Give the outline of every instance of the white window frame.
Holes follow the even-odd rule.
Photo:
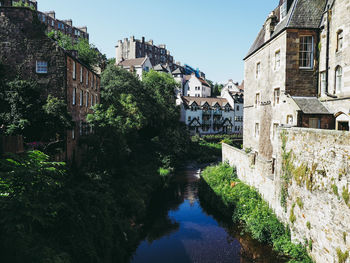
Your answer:
[[[80,66],[80,82],[83,83],[83,68],[84,67]]]
[[[287,1],[285,0],[284,1],[280,7],[280,19],[281,21],[284,20],[287,15]]]
[[[320,91],[321,95],[325,95],[326,93],[326,71],[322,71],[324,72],[320,72]]]
[[[86,84],[88,87],[89,81],[89,72],[87,69],[86,73],[87,71],[86,76]]]
[[[255,131],[254,129],[255,132],[254,137],[257,138],[259,137],[260,133],[260,127],[259,123],[255,123]]]
[[[314,37],[311,35],[304,35],[299,37],[299,68],[302,69],[313,69],[314,65]],[[303,57],[302,58],[303,54],[309,55],[310,65],[303,65],[304,58]],[[311,43],[311,51],[309,50],[302,50],[302,46],[303,44],[306,45],[310,45]],[[305,39],[311,39],[311,42],[312,43],[301,41]],[[304,60],[307,61],[307,59]]]
[[[75,88],[74,86],[73,90],[72,94],[73,92],[72,97],[72,105],[76,105],[76,86]]]
[[[343,42],[344,38],[344,34],[342,29],[341,29],[337,31],[337,48],[336,50],[337,52],[342,50],[343,48],[344,40]]]
[[[36,61],[36,73],[41,74],[47,74],[48,72],[48,65],[47,61]]]
[[[335,70],[335,90],[334,94],[341,93],[343,88],[343,69],[342,67],[338,65]]]
[[[260,92],[259,92],[255,94],[255,107],[258,108],[260,106],[261,102],[261,96]]]
[[[273,106],[275,106],[279,104],[280,102],[280,94],[281,96],[280,88],[275,88],[274,90],[273,97],[274,95],[273,100]]]

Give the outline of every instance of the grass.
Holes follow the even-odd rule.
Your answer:
[[[295,244],[291,242],[290,230],[281,223],[265,201],[261,197],[259,193],[253,188],[239,181],[236,175],[235,169],[226,164],[209,167],[204,170],[202,174],[203,179],[208,188],[207,192],[213,191],[216,197],[212,198],[214,206],[220,210],[226,215],[231,215],[233,222],[240,223],[244,226],[244,230],[250,233],[253,238],[259,241],[272,245],[275,250],[282,254],[290,257],[292,262],[313,262],[308,255],[305,247],[300,244]]]

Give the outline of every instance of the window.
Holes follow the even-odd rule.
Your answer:
[[[312,69],[313,67],[313,37],[311,36],[302,36],[301,38],[300,36],[299,57],[299,67],[302,68]]]
[[[261,69],[261,64],[259,61],[256,65],[256,78],[259,78],[260,77]]]
[[[281,56],[280,51],[277,51],[275,54],[275,70],[278,70],[280,67],[280,54]]]
[[[236,110],[239,111],[240,110],[239,105],[237,105]]]
[[[55,24],[54,20],[51,20],[51,24],[53,28]]]
[[[148,72],[149,72],[149,67],[145,67],[145,71]]]
[[[83,106],[83,90],[80,90],[80,94],[79,103],[80,106]]]
[[[91,86],[92,90],[94,86],[94,75],[92,75]]]
[[[256,93],[255,102],[255,107],[261,106],[260,105],[260,93]]]
[[[76,77],[76,63],[77,62],[73,61],[73,78],[75,81]]]
[[[288,1],[284,0],[283,4],[280,6],[280,13],[281,19],[279,20],[283,20],[286,16],[287,14],[287,2]]]
[[[343,45],[343,31],[341,30],[340,29],[337,33],[337,51],[340,51],[342,49]]]
[[[76,130],[72,129],[72,138],[74,141],[75,137],[75,131]]]
[[[325,95],[326,91],[326,72],[321,72],[320,75],[320,85],[321,95]]]
[[[291,115],[287,115],[287,125],[293,125],[293,116]]]
[[[280,88],[276,88],[275,90],[274,88],[274,101],[273,99],[274,103],[274,106],[278,104],[279,104],[280,96]]]
[[[86,105],[84,106],[88,107],[89,101],[89,92],[86,92]]]
[[[83,125],[81,120],[79,123],[79,134],[82,135],[83,133]]]
[[[336,68],[335,75],[335,90],[334,94],[336,93],[340,93],[342,90],[342,68],[341,66],[337,66]]]
[[[89,73],[87,69],[86,74],[86,84],[88,87],[89,79]]]
[[[99,96],[95,95],[95,106],[98,102],[98,97]]]
[[[72,104],[75,105],[76,105],[76,88],[73,88],[72,100]]]
[[[309,128],[316,128],[314,129],[320,128],[320,120],[317,118],[309,118]]]
[[[274,123],[273,126],[273,139],[275,139],[277,134],[277,129],[279,125],[278,123]]]
[[[48,70],[48,63],[45,61],[36,61],[36,73],[42,74],[46,74]]]
[[[191,116],[188,116],[188,122],[192,121],[191,120]]]
[[[93,99],[93,94],[91,94],[90,99],[90,104],[91,108],[93,105],[93,101],[94,97]]]
[[[82,84],[83,80],[83,69],[81,65],[80,67],[80,81]]]
[[[259,137],[259,131],[260,133],[259,128],[259,123],[255,123],[255,137]]]

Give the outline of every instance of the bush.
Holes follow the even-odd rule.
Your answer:
[[[248,186],[238,180],[235,169],[226,164],[221,164],[217,166],[208,167],[203,171],[202,176],[207,185],[212,189],[224,205],[223,212],[227,215],[227,210],[230,210],[233,222],[239,222],[244,225],[244,229],[252,235],[252,237],[262,242],[270,244],[277,251],[291,257],[291,262],[312,262],[307,253],[305,248],[300,244],[297,245],[292,243],[289,229],[281,223],[265,201],[261,197],[254,188]],[[220,205],[216,204],[216,207],[223,207]]]

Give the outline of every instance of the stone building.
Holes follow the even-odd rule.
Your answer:
[[[145,41],[145,37],[142,37],[142,40],[137,40],[133,35],[130,39],[126,38],[123,40],[125,41],[119,40],[116,49],[116,62],[117,64],[124,60],[134,59],[138,58],[142,58],[148,56],[153,66],[160,64],[168,64],[173,71],[174,62],[173,58],[170,54],[170,52],[166,49],[166,45],[163,44],[158,46],[154,45],[153,40]]]
[[[277,8],[270,13],[245,59],[245,70],[244,133],[244,148],[250,148],[266,160],[271,160],[276,154],[276,130],[278,126],[295,126],[330,129],[334,128],[334,117],[321,103],[317,98],[318,92],[318,62],[317,58],[318,50],[319,27],[327,0],[281,0]],[[304,105],[308,102],[312,104]]]
[[[235,105],[231,105],[227,99],[221,98],[195,97],[185,96],[181,97],[182,101],[181,108],[181,121],[184,122],[189,129],[192,134],[199,134],[203,135],[208,134],[219,134],[217,133],[231,134],[235,132],[234,129],[235,111],[234,109]]]
[[[318,87],[320,99],[327,108],[333,113],[336,118],[336,129],[349,131],[350,115],[350,59],[350,1],[346,0],[328,0],[321,21],[320,27],[319,46],[320,50],[319,69],[319,83]]]
[[[6,74],[9,79],[14,78],[18,76],[23,79],[34,80],[39,84],[42,90],[42,96],[46,96],[51,95],[65,101],[67,105],[68,112],[72,115],[75,126],[72,131],[66,131],[66,138],[59,138],[58,143],[63,145],[63,151],[59,159],[64,160],[72,161],[79,158],[81,150],[79,143],[79,138],[91,130],[86,126],[86,115],[92,112],[90,107],[100,102],[100,77],[89,68],[77,59],[77,52],[64,50],[55,42],[51,39],[47,37],[44,31],[45,27],[38,18],[36,11],[28,8],[7,7],[1,6],[0,11],[0,57],[1,63],[5,66]]]
[[[87,26],[81,27],[74,27],[71,19],[67,20],[62,20],[56,19],[55,11],[43,12],[38,11],[38,6],[37,1],[25,0],[15,0],[17,1],[9,0],[0,0],[0,6],[4,6],[9,7],[13,6],[13,4],[17,2],[21,2],[36,10],[40,21],[47,26],[47,31],[49,32],[53,30],[60,31],[66,35],[70,35],[73,39],[77,39],[82,38],[89,40],[89,35],[87,31]]]

